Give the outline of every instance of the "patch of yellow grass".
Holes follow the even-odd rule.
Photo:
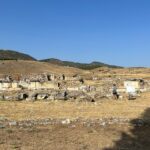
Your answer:
[[[130,101],[124,100],[120,101],[112,100],[104,100],[100,102],[96,103],[89,103],[81,102],[79,103],[66,101],[66,102],[62,101],[48,102],[41,101],[33,102],[19,102],[1,101],[0,104],[0,116],[6,117],[8,119],[20,120],[35,119],[56,118],[68,118],[72,119],[74,118],[81,117],[85,119],[91,118],[107,118],[114,117],[119,118],[117,117],[123,118],[127,118],[131,119],[139,117],[148,107],[149,109],[150,103],[149,96],[150,94],[145,94],[147,95],[142,95],[142,97],[137,99],[138,100]]]

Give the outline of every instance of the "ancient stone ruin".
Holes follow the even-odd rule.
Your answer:
[[[83,101],[87,101],[94,102],[100,99],[108,98],[106,99],[108,99],[112,97],[112,87],[113,83],[117,84],[118,88],[118,92],[121,93],[126,92],[125,86],[129,84],[134,86],[137,90],[142,91],[146,91],[150,89],[150,82],[148,81],[141,80],[137,79],[132,80],[121,78],[107,78],[109,77],[99,78],[94,76],[89,78],[78,75],[77,74],[72,76],[67,76],[63,74],[32,74],[28,75],[21,75],[17,77],[10,76],[1,76],[0,81],[0,99],[3,100],[37,100],[62,100]]]

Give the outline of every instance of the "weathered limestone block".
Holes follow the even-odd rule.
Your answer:
[[[18,100],[18,98],[16,96],[12,95],[5,95],[4,98],[4,100],[12,101],[13,100]]]
[[[26,93],[20,93],[18,96],[18,100],[25,100],[30,96]]]
[[[67,87],[67,90],[70,91],[79,91],[79,87]]]
[[[41,84],[40,86],[39,82],[34,81],[36,82],[33,81],[29,83],[28,89],[37,89],[41,88]]]
[[[50,96],[46,93],[39,93],[37,96],[38,101],[39,100],[43,100],[48,98]]]
[[[3,85],[1,81],[0,84],[0,90],[3,90]]]
[[[68,99],[76,99],[82,95],[84,93],[80,91],[68,91],[68,96],[67,94]]]
[[[89,92],[90,91],[90,87],[88,86],[82,85],[84,86],[80,86],[79,90],[83,91],[84,92]]]
[[[55,89],[55,90],[59,89],[57,84],[56,84],[53,82],[52,82],[48,81],[50,82],[45,82],[41,83],[41,88],[44,89]]]
[[[18,82],[12,82],[12,89],[14,89],[14,90],[18,89]]]
[[[54,99],[59,100],[64,100],[65,99],[63,95],[63,94],[60,93],[54,97],[56,98]]]
[[[57,77],[53,74],[50,75],[50,80],[54,81],[56,78]]]
[[[26,84],[27,89],[33,89],[31,90],[40,89],[58,89],[58,88],[57,84],[54,83],[50,81],[45,82],[41,82],[34,81],[30,82],[27,86]]]
[[[49,96],[48,96],[47,100],[55,100],[56,96],[58,95],[58,91],[56,90],[51,91],[49,92]]]
[[[28,89],[29,87],[29,83],[24,81],[20,81],[18,84],[19,87],[23,89]]]
[[[50,95],[47,99],[48,100],[55,100],[55,96],[54,95]]]
[[[7,90],[8,89],[12,87],[12,84],[8,82],[9,83],[6,82],[4,83],[2,83],[2,88]]]
[[[25,99],[28,101],[33,101],[37,100],[37,97],[38,93],[32,92],[30,92],[29,95],[29,97]]]
[[[55,97],[56,100],[67,100],[67,95],[69,95],[65,92],[59,92]]]
[[[66,78],[64,74],[63,73],[60,77],[60,80],[65,80],[65,78]]]
[[[75,79],[76,78],[72,77],[67,76],[66,78],[65,76],[65,80],[70,81],[74,81]]]

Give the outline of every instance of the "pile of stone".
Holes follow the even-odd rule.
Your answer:
[[[46,101],[53,100],[62,100],[79,101],[91,101],[94,99],[91,96],[86,93],[82,91],[71,91],[55,90],[41,90],[33,91],[23,90],[25,91],[17,92],[9,92],[1,93],[0,96],[0,100],[5,100],[9,101],[16,100],[20,101],[24,100],[28,101],[43,100],[48,100]]]
[[[89,119],[77,118],[79,117],[75,118],[71,118],[73,119],[67,118],[62,118],[58,119],[50,118],[44,119],[26,120],[20,121],[12,120],[8,120],[4,118],[0,118],[0,129],[2,129],[9,126],[12,127],[12,126],[29,127],[37,125],[57,125],[55,124],[64,125],[70,125],[70,127],[76,127],[76,125],[80,124],[87,127],[92,127],[97,126],[106,127],[106,126],[119,124],[120,125],[133,125],[138,127],[145,126],[145,127],[150,125],[150,124],[149,120],[141,119],[137,119],[133,120],[126,118],[107,118]]]

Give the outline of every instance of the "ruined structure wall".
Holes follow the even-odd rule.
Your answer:
[[[138,81],[125,81],[124,83],[124,87],[131,86],[135,88],[136,89],[140,89],[140,85]]]
[[[40,88],[42,88],[45,89],[43,88],[48,89],[57,89],[55,90],[59,89],[56,83],[52,82],[42,82],[44,83],[40,83]]]
[[[19,86],[17,82],[13,83],[12,84],[12,89],[18,89]]]

